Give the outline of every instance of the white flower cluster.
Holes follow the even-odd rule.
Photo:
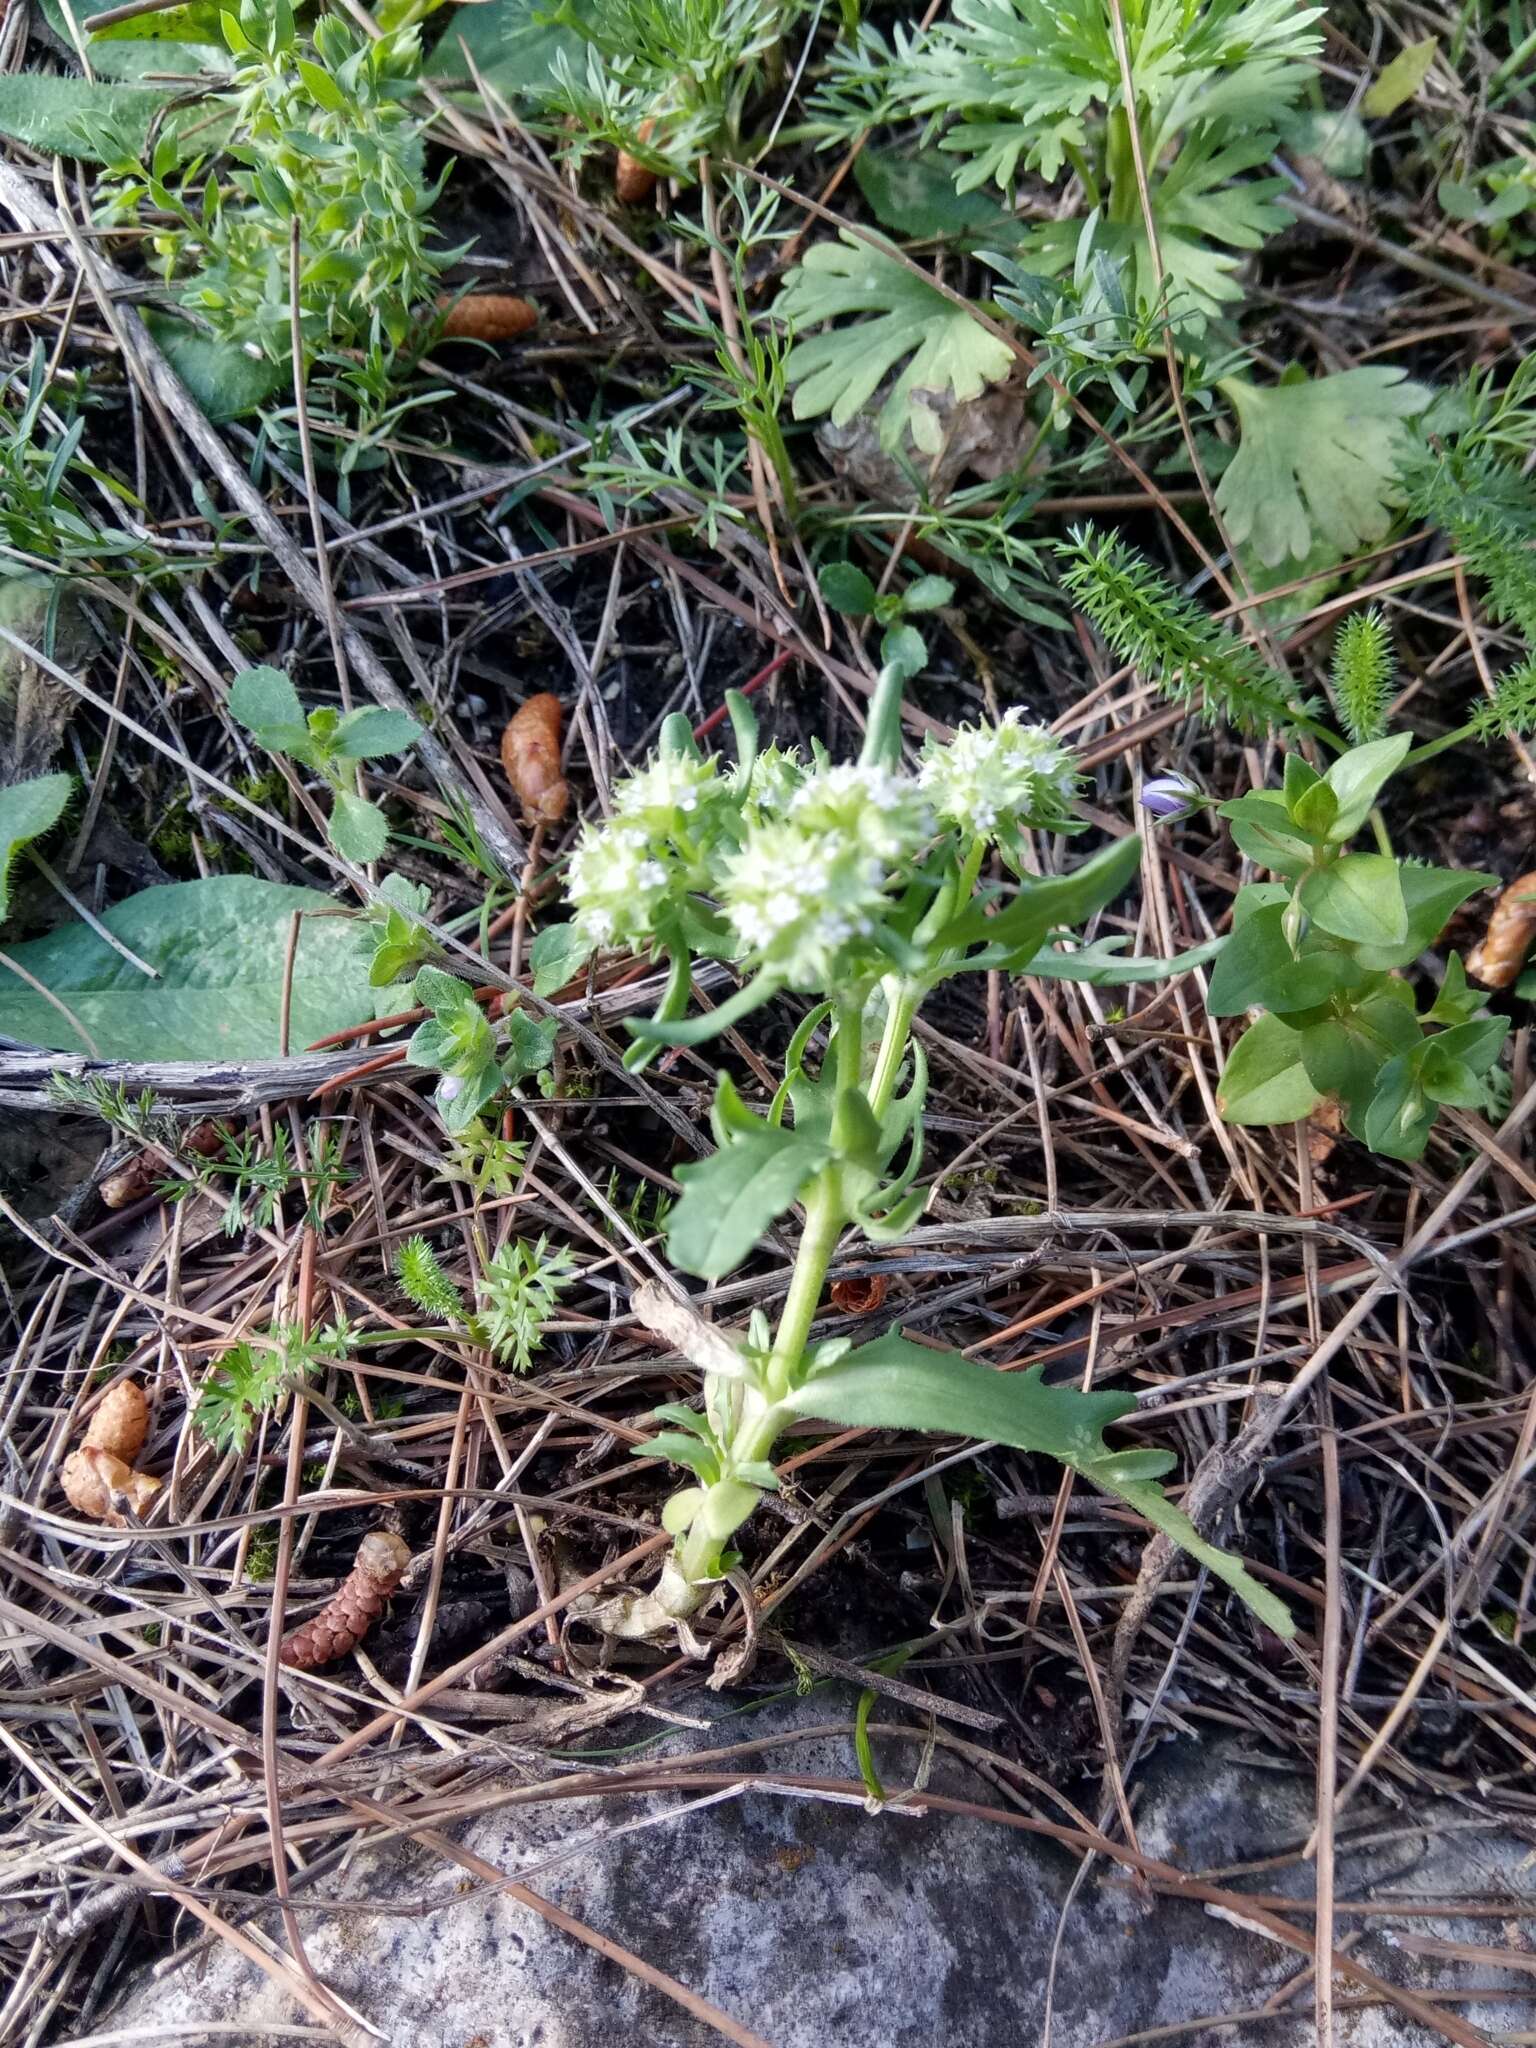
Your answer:
[[[692,759],[681,754],[657,755],[645,768],[628,777],[614,789],[615,812],[622,818],[637,820],[650,832],[665,831],[677,823],[683,823],[724,788],[714,759]]]
[[[817,991],[834,986],[851,945],[870,936],[886,900],[891,871],[920,846],[931,830],[931,818],[913,780],[873,768],[850,765],[815,769],[791,791],[784,815],[753,823],[741,849],[728,860],[720,899],[743,947],[755,965],[774,969],[790,986]]]
[[[941,819],[977,837],[996,838],[1020,826],[1054,828],[1067,817],[1078,781],[1071,754],[1054,739],[1044,725],[1025,725],[1016,707],[1008,709],[999,725],[962,726],[946,746],[927,740],[917,780]]]
[[[667,864],[657,858],[649,835],[642,825],[619,822],[585,827],[567,872],[567,892],[576,912],[575,924],[584,936],[600,946],[625,944],[642,951],[653,936],[656,912],[669,892],[671,878]]]

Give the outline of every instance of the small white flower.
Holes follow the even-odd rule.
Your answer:
[[[963,726],[944,747],[927,740],[917,780],[942,819],[980,837],[999,837],[1019,826],[1056,827],[1066,818],[1078,779],[1070,752],[1059,744],[1043,725],[1025,725],[1016,706],[996,725]]]
[[[783,813],[803,781],[807,771],[796,750],[784,750],[771,744],[758,755],[753,767],[749,790],[749,802],[758,815],[767,816]]]

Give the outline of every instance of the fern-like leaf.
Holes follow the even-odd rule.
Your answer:
[[[1056,550],[1065,564],[1062,583],[1119,658],[1134,667],[1167,696],[1248,731],[1288,732],[1307,722],[1311,704],[1295,699],[1289,681],[1180,592],[1142,555],[1119,540],[1088,526],[1076,529]]]
[[[1488,742],[1502,736],[1526,736],[1536,731],[1536,655],[1531,655],[1500,678],[1493,695],[1474,710],[1470,720],[1473,736]]]
[[[1380,611],[1374,607],[1347,617],[1336,638],[1331,671],[1332,694],[1346,733],[1356,746],[1383,737],[1392,689],[1395,665],[1389,629]]]
[[[439,1260],[424,1237],[417,1235],[399,1246],[394,1263],[395,1275],[402,1289],[414,1305],[425,1313],[448,1321],[465,1319],[465,1305],[460,1291],[444,1271]]]

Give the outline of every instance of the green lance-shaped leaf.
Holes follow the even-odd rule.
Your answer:
[[[702,1162],[678,1167],[676,1175],[685,1192],[670,1217],[668,1252],[672,1263],[684,1271],[705,1279],[720,1279],[743,1261],[774,1220],[791,1206],[806,1183],[830,1157],[827,1146],[796,1131],[767,1126],[740,1137]]]
[[[1018,1373],[999,1372],[954,1354],[926,1349],[895,1332],[845,1354],[790,1394],[784,1403],[793,1413],[852,1427],[901,1428],[964,1435],[1054,1457],[1094,1484],[1125,1501],[1231,1587],[1271,1630],[1289,1638],[1295,1627],[1285,1606],[1249,1575],[1241,1561],[1208,1544],[1154,1482],[1172,1464],[1171,1454],[1148,1450],[1116,1452],[1103,1442],[1103,1429],[1135,1409],[1131,1396],[1045,1385],[1041,1366]]]

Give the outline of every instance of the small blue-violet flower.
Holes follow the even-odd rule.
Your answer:
[[[1153,818],[1160,821],[1181,819],[1190,816],[1204,800],[1203,794],[1193,780],[1178,774],[1172,774],[1148,780],[1142,787],[1139,798],[1140,806]]]

